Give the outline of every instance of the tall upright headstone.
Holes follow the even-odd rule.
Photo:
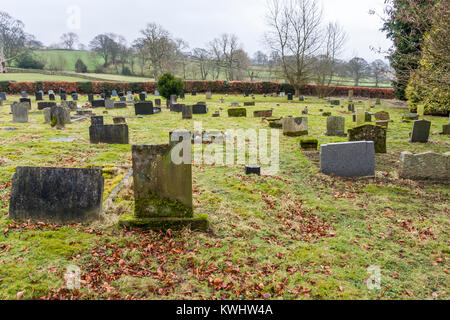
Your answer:
[[[13,117],[13,122],[20,123],[24,123],[28,122],[28,112],[29,110],[28,103],[16,103],[16,102],[11,105],[11,110]]]
[[[327,118],[327,131],[326,135],[329,136],[333,136],[344,137],[346,136],[345,131],[345,117],[331,116]]]
[[[364,124],[366,119],[366,113],[364,108],[357,108],[356,113],[356,125],[359,126]]]
[[[426,143],[428,142],[431,128],[431,122],[427,120],[418,120],[413,122],[413,126],[411,136],[411,142],[414,143]]]

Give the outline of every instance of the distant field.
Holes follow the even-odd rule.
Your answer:
[[[24,82],[47,81],[56,81],[79,82],[84,82],[89,81],[75,76],[74,77],[55,75],[50,75],[34,73],[7,73],[5,74],[0,74],[0,81],[9,81]]]
[[[151,78],[142,77],[128,76],[117,75],[113,74],[107,74],[89,73],[88,76],[92,76],[92,77],[104,79],[109,81],[120,82],[150,82],[155,80]]]
[[[81,58],[88,68],[88,70],[95,70],[96,66],[103,64],[103,59],[97,55],[97,54],[85,51],[57,50],[37,50],[33,52],[40,58],[47,62],[47,68],[49,64],[48,62],[52,59],[56,59],[58,56],[62,56],[67,62],[65,69],[67,71],[75,71],[75,64],[78,59]]]

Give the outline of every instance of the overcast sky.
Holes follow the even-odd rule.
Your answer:
[[[125,36],[130,43],[139,36],[139,32],[149,22],[156,22],[172,33],[173,37],[182,38],[189,43],[191,48],[204,47],[209,41],[223,33],[235,33],[239,38],[244,48],[251,55],[258,50],[266,51],[262,38],[265,30],[265,10],[266,0],[69,0],[17,0],[11,1],[1,0],[0,10],[5,11],[15,18],[25,22],[27,32],[34,35],[46,45],[57,43],[61,34],[72,31],[78,34],[82,43],[87,44],[97,34],[111,32]],[[336,21],[342,25],[348,34],[345,53],[342,58],[347,59],[357,55],[370,61],[385,57],[370,50],[371,46],[388,49],[391,44],[380,30],[382,23],[378,16],[369,14],[369,10],[373,9],[382,14],[384,0],[317,0],[322,4],[325,21]]]

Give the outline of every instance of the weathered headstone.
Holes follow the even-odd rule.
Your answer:
[[[228,112],[228,116],[231,117],[246,117],[247,115],[247,109],[243,108],[231,108],[227,110]]]
[[[316,151],[318,147],[318,140],[314,138],[302,138],[300,141],[300,145],[303,150],[307,150],[311,151],[312,150]]]
[[[345,131],[345,117],[333,116],[331,116],[327,118],[327,131],[326,135],[329,136],[333,136],[344,137],[346,136]]]
[[[77,105],[76,101],[61,101],[61,106],[64,107],[68,108],[73,111],[77,109]]]
[[[105,100],[105,108],[108,110],[114,109],[114,100],[105,99],[104,102]]]
[[[361,141],[370,141],[374,142],[375,153],[387,153],[386,143],[387,133],[386,129],[382,127],[369,124],[364,124],[366,125],[358,126],[348,131],[349,139],[350,142]]]
[[[348,93],[348,98],[351,103],[353,100],[354,95],[354,91],[353,90],[349,90]]]
[[[375,119],[381,121],[390,121],[390,115],[389,113],[384,111],[380,111],[380,112],[375,113]]]
[[[17,167],[16,172],[13,177],[9,213],[9,218],[16,221],[24,222],[30,220],[36,222],[43,222],[55,224],[68,224],[89,222],[99,219],[102,208],[104,181],[101,169],[81,169]]]
[[[28,103],[16,103],[16,102],[11,105],[11,110],[13,117],[13,122],[20,123],[24,123],[28,122],[28,112],[29,110]]]
[[[51,107],[48,107],[43,109],[44,113],[44,123],[47,124],[51,122],[52,121],[51,114]]]
[[[156,230],[160,230],[173,229],[177,230],[189,226],[194,229],[206,230],[208,226],[207,218],[194,216],[193,210],[192,191],[192,168],[191,161],[188,163],[175,164],[172,160],[173,149],[177,147],[172,144],[165,145],[136,145],[132,147],[135,210],[134,215],[125,217],[120,220],[120,224],[130,227],[134,226]],[[188,140],[190,145],[191,136],[189,132],[186,132],[186,136],[182,138]]]
[[[212,92],[208,91],[207,93],[206,91],[206,99],[212,99]]]
[[[450,180],[450,151],[442,155],[432,152],[428,152],[420,154],[413,154],[410,152],[402,152],[400,162],[399,176],[402,178],[414,180]]]
[[[320,160],[320,172],[327,175],[332,175],[342,177],[358,177],[375,176],[375,152],[374,143],[370,141],[359,141],[357,142],[352,142],[340,143],[321,145]]]
[[[240,107],[239,103],[237,102],[231,102],[231,107]]]
[[[358,108],[356,111],[356,125],[359,126],[365,123],[366,117],[366,113],[364,109],[362,108]]]
[[[52,122],[56,117],[56,121],[55,125],[56,129],[62,129],[64,128],[66,124],[70,124],[71,123],[70,110],[69,108],[61,107],[56,106],[58,107],[52,107],[51,110],[51,116]]]
[[[286,117],[284,118],[283,119],[283,133],[284,135],[294,137],[299,136],[308,135],[308,118],[306,117]]]
[[[170,98],[170,103],[173,104],[177,104],[177,95],[171,95]]]
[[[431,122],[427,120],[416,120],[415,122],[414,120],[411,136],[411,142],[414,143],[427,143],[429,138],[431,126]]]
[[[265,118],[271,118],[273,115],[273,111],[271,110],[265,110],[261,111],[254,111],[253,115],[254,115],[255,118],[260,118],[258,117]]]
[[[22,103],[26,103],[28,105],[28,109],[31,110],[31,99],[27,98],[20,98],[19,102]]]

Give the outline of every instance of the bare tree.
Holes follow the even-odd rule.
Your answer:
[[[208,50],[201,48],[196,48],[193,50],[192,57],[193,61],[197,64],[200,74],[202,80],[206,80],[208,76],[211,72],[213,68],[212,56],[210,52]]]
[[[61,37],[60,39],[62,44],[64,48],[69,50],[73,50],[76,43],[78,43],[79,39],[78,35],[72,32],[68,33],[64,33]]]
[[[8,13],[0,11],[0,73],[7,73],[7,66],[21,55],[28,51],[29,44],[33,42],[34,37],[24,32],[24,24],[19,20],[12,18]]]
[[[110,64],[111,54],[111,48],[113,40],[108,34],[99,34],[101,35],[97,35],[90,43],[89,46],[91,50],[100,54],[100,55],[104,60],[104,67],[106,67]]]
[[[363,77],[368,75],[369,69],[369,65],[365,59],[359,57],[355,57],[349,61],[348,66],[349,71],[355,82],[355,86],[359,86],[360,81]]]
[[[182,39],[175,39],[175,57],[181,66],[182,71],[183,75],[183,79],[186,80],[188,70],[187,70],[189,63],[189,58],[191,54],[192,53],[188,52],[189,46],[189,44],[185,41]]]
[[[379,59],[377,59],[370,64],[370,70],[371,74],[375,80],[375,86],[378,87],[381,80],[385,78],[385,76],[389,69],[389,66],[383,61]]]
[[[299,95],[300,88],[308,83],[311,73],[311,64],[308,63],[310,58],[320,49],[321,45],[320,38],[321,34],[322,12],[314,0],[268,0],[267,24],[270,29],[265,35],[266,42],[270,49],[277,52],[280,57],[284,75],[286,79],[295,89],[296,95]]]
[[[142,49],[142,53],[146,55],[146,59],[149,63],[149,66],[154,77],[156,80],[163,73],[169,71],[173,71],[177,47],[169,32],[158,25],[154,23],[148,23],[145,29],[141,30],[142,37],[136,40],[136,41]]]
[[[326,29],[322,52],[315,60],[316,60],[314,64],[316,77],[317,91],[319,98],[322,98],[331,94],[330,87],[337,73],[338,56],[342,53],[346,39],[346,32],[336,23],[329,23]]]
[[[235,80],[237,75],[236,72],[238,63],[238,51],[242,49],[238,42],[237,36],[233,34],[223,34],[221,37],[217,38],[210,42],[209,46],[214,56],[216,64],[216,67],[219,71],[221,67],[225,70],[226,78],[227,80],[231,81]]]

